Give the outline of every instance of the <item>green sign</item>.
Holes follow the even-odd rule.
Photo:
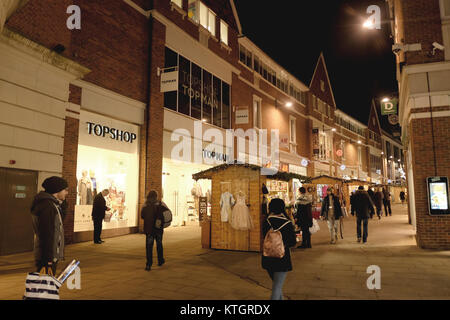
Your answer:
[[[392,99],[390,100],[385,102],[381,102],[381,114],[384,115],[397,114],[398,99]]]

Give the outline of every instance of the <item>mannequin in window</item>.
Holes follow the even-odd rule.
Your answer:
[[[93,203],[92,188],[92,184],[91,180],[88,176],[88,171],[83,169],[82,173],[82,177],[79,181],[78,186],[78,194],[80,198],[80,200],[79,204],[82,205],[92,205]]]

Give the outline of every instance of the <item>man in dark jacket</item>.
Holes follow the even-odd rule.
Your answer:
[[[111,209],[106,206],[106,202],[105,198],[109,193],[109,189],[104,189],[102,192],[97,194],[94,199],[93,203],[92,214],[92,218],[94,226],[94,234],[93,238],[95,244],[101,244],[104,242],[101,238],[102,227],[102,223],[105,217],[105,213]]]
[[[302,232],[302,242],[301,246],[296,247],[298,248],[311,248],[311,234],[309,228],[313,226],[312,211],[312,197],[306,194],[306,190],[303,186],[299,190],[301,195],[300,196],[295,203],[296,223],[300,228]]]
[[[322,205],[321,213],[321,217],[325,220],[327,220],[328,226],[330,233],[331,239],[330,243],[335,244],[338,239],[338,229],[339,221],[343,216],[339,200],[339,198],[333,194],[333,188],[329,187],[327,190],[327,195],[324,199]]]
[[[265,237],[269,230],[272,228],[281,232],[285,251],[285,255],[281,258],[270,257],[262,256],[262,267],[267,270],[268,273],[273,282],[271,300],[282,300],[282,288],[288,271],[292,271],[292,265],[290,252],[289,248],[295,246],[296,242],[296,236],[294,226],[290,220],[287,217],[285,210],[285,204],[283,200],[276,198],[269,203],[269,217],[263,222],[263,237]]]
[[[388,212],[390,217],[392,215],[391,202],[391,196],[388,190],[384,188],[382,190],[384,196],[383,198],[383,202],[385,211],[385,215],[388,216]]]
[[[365,191],[363,186],[359,186],[358,190],[354,194],[352,203],[351,214],[354,215],[356,211],[357,221],[357,234],[358,242],[361,242],[361,223],[363,223],[363,233],[362,237],[363,243],[367,243],[368,231],[368,223],[369,215],[374,216],[374,209],[372,200],[370,198],[369,194]]]
[[[43,191],[36,195],[32,204],[31,211],[33,228],[35,236],[34,239],[34,252],[36,269],[38,272],[43,268],[47,268],[46,273],[50,268],[55,276],[58,261],[64,258],[64,230],[63,225],[61,204],[65,199],[68,193],[68,183],[62,178],[54,176],[47,179],[41,184],[45,191]]]
[[[147,200],[141,212],[141,216],[144,221],[144,231],[146,235],[146,251],[147,261],[145,270],[150,271],[153,261],[153,248],[154,242],[156,239],[158,262],[158,266],[162,266],[165,262],[162,243],[164,228],[164,218],[163,213],[168,207],[162,202],[158,200],[158,192],[152,189],[147,196]]]

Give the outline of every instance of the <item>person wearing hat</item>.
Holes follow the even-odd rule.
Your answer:
[[[68,185],[66,180],[60,177],[54,176],[46,179],[42,184],[43,191],[36,195],[33,201],[31,210],[33,230],[35,235],[34,240],[34,251],[35,263],[38,273],[42,268],[46,268],[46,273],[50,268],[55,276],[58,261],[64,258],[64,231],[62,217],[62,210],[61,205],[65,200],[68,193]]]

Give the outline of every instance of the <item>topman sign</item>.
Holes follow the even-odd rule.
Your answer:
[[[131,143],[137,138],[137,134],[135,133],[130,132],[121,130],[115,128],[111,128],[107,126],[90,122],[87,122],[88,126],[88,132],[90,135],[94,135],[100,137],[104,137],[109,136],[111,139],[124,142]]]

